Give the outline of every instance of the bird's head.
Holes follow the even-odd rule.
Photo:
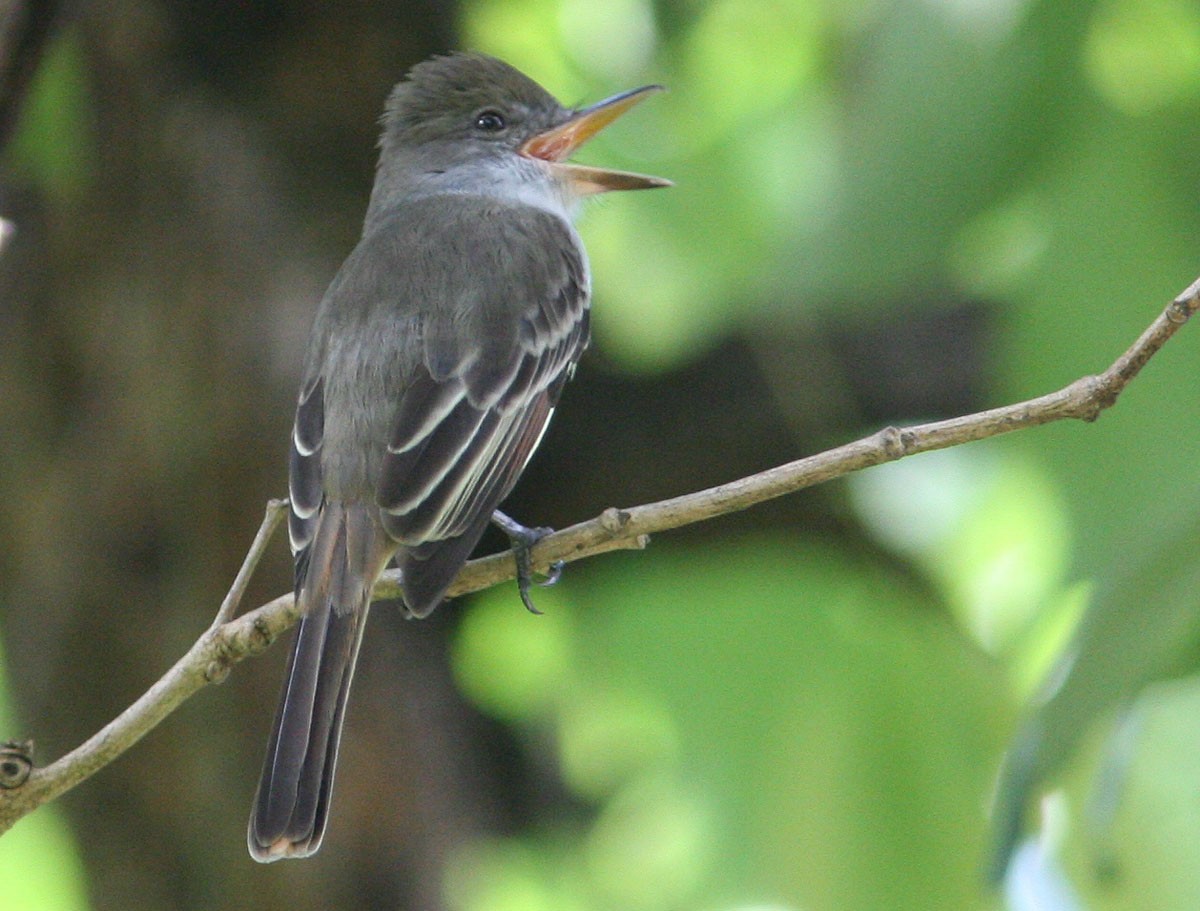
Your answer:
[[[670,180],[570,163],[567,159],[586,141],[661,86],[650,85],[622,93],[578,111],[566,108],[536,82],[503,61],[479,54],[456,54],[432,59],[417,65],[391,93],[383,119],[380,168],[395,173],[392,184],[478,191],[501,180],[516,186],[542,183],[565,196],[576,198],[602,192],[670,186]]]

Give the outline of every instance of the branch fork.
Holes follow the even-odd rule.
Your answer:
[[[545,536],[530,549],[533,570],[545,573],[555,562],[571,562],[614,550],[646,548],[650,534],[710,519],[877,465],[927,451],[950,447],[1064,419],[1092,422],[1116,401],[1130,381],[1200,307],[1200,277],[1170,303],[1132,345],[1102,374],[1082,377],[1059,390],[1029,400],[960,417],[908,427],[886,427],[865,438],[716,487],[649,504],[622,509],[608,508],[595,518]],[[259,654],[300,618],[291,594],[281,596],[241,616],[235,616],[253,573],[286,510],[286,500],[272,500],[239,572],[210,626],[182,658],[128,709],[77,748],[42,769],[32,763],[32,742],[0,744],[0,835],[23,816],[87,779],[136,743],[189,697],[210,683],[220,683],[240,660]],[[493,586],[515,577],[512,554],[505,552],[468,562],[447,594],[457,596]],[[398,570],[383,574],[373,593],[376,600],[400,596]]]

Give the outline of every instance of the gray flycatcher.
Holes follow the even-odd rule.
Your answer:
[[[374,583],[393,557],[402,572],[403,608],[411,617],[424,617],[437,606],[539,443],[563,386],[588,343],[590,281],[586,253],[571,221],[581,198],[602,192],[669,186],[659,178],[566,163],[574,149],[660,86],[640,87],[581,110],[566,109],[531,79],[498,59],[458,53],[417,64],[390,95],[382,122],[381,154],[361,238],[333,280],[315,317],[295,417],[289,466],[290,538],[295,560],[295,596],[302,613],[248,828],[249,853],[258,861],[307,856],[319,848],[327,823],[341,724]]]

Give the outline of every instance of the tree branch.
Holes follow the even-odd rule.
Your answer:
[[[904,428],[888,427],[858,441],[702,491],[627,509],[608,508],[598,517],[551,534],[538,542],[531,554],[534,568],[545,572],[554,561],[570,562],[613,550],[644,548],[649,535],[727,514],[885,462],[1065,419],[1092,421],[1113,403],[1150,359],[1200,307],[1199,279],[1174,299],[1129,349],[1101,374],[1084,377],[1055,392],[1018,403],[965,416]],[[82,745],[45,768],[33,768],[29,744],[11,743],[0,746],[0,834],[29,812],[80,783],[128,749],[184,701],[207,684],[222,681],[234,664],[265,649],[299,618],[290,593],[232,620],[247,584],[283,514],[284,501],[270,501],[264,521],[231,588],[213,622],[190,650],[134,704]],[[476,559],[465,566],[448,594],[455,596],[490,587],[515,577],[515,563],[509,552]],[[375,587],[375,599],[399,596],[399,573],[389,570]]]

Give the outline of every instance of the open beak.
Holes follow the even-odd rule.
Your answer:
[[[597,168],[568,163],[566,159],[581,145],[649,95],[664,90],[661,85],[650,85],[621,93],[574,113],[567,121],[526,141],[519,150],[522,155],[548,162],[557,176],[569,183],[576,194],[582,196],[615,190],[647,189],[672,186],[672,181],[661,178],[621,171]]]

